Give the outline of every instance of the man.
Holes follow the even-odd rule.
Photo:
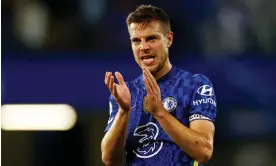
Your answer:
[[[184,166],[191,166],[200,165],[207,162],[211,158],[213,150],[214,124],[216,113],[216,100],[211,82],[203,75],[193,75],[172,65],[169,60],[168,51],[173,41],[173,34],[171,31],[169,19],[167,15],[162,9],[149,5],[140,5],[134,12],[130,13],[127,19],[127,24],[130,36],[132,48],[136,62],[141,68],[143,73],[137,78],[129,83],[125,83],[123,77],[119,72],[115,72],[115,76],[118,81],[118,84],[114,82],[114,77],[111,72],[106,72],[105,78],[105,82],[111,93],[109,105],[110,105],[110,116],[104,137],[101,146],[103,162],[107,165],[139,165],[149,166],[154,165],[175,166],[179,165]]]

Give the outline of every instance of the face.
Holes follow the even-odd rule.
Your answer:
[[[144,67],[148,68],[151,73],[156,73],[162,70],[162,68],[166,67],[166,65],[169,65],[168,54],[168,50],[172,43],[172,32],[166,33],[165,34],[162,28],[160,23],[156,21],[151,21],[151,22],[147,24],[137,23],[132,23],[128,26],[131,42],[131,44],[134,56],[136,61],[141,68]]]

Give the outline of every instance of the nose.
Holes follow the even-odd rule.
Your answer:
[[[141,42],[140,49],[141,51],[148,50],[150,49],[150,45],[148,43],[144,42],[142,44]]]

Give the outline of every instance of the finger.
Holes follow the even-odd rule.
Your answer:
[[[116,79],[117,79],[120,85],[124,85],[125,83],[123,77],[120,72],[115,72]]]
[[[151,81],[147,72],[145,71],[144,70],[144,75],[149,86],[152,92],[154,90],[153,87],[152,81]]]
[[[107,77],[108,71],[107,73],[106,71],[105,76],[105,80]]]
[[[107,87],[108,87],[110,79],[110,72],[106,72],[105,79],[105,81],[104,81]]]
[[[149,70],[150,69],[145,68],[145,70],[150,80],[153,84],[157,84],[156,80],[153,76]]]
[[[158,86],[159,87],[156,81],[156,80],[147,68],[144,69],[146,74],[148,78],[148,81],[153,91],[154,90],[158,90]]]
[[[116,98],[118,97],[117,89],[116,85],[117,87],[116,83],[112,83],[114,84],[111,86],[113,86],[112,91],[113,96]]]
[[[115,76],[111,76],[110,79],[108,86],[109,90],[112,92],[113,91],[114,77]]]
[[[149,82],[146,74],[144,70],[143,72],[144,76],[144,81],[146,89],[146,90],[149,95],[152,94],[152,90],[149,84]]]
[[[155,79],[152,75],[148,69],[145,69],[145,72],[147,76],[149,84],[150,85],[153,92],[157,92],[159,87]]]

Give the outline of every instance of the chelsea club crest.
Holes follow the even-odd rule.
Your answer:
[[[162,103],[163,103],[164,108],[169,112],[171,112],[175,110],[177,106],[177,102],[176,99],[175,99],[172,97],[168,97],[164,99]]]

